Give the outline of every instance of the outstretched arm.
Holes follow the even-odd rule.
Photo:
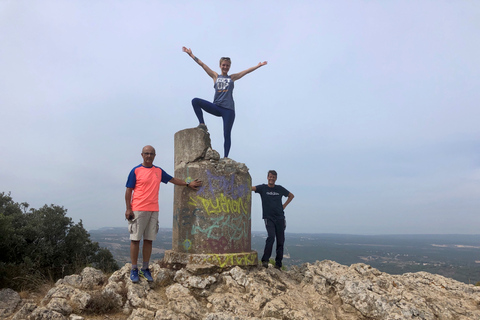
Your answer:
[[[259,64],[255,66],[240,72],[235,74],[232,74],[231,77],[232,81],[235,81],[240,79],[247,74],[254,71],[262,66],[266,65],[267,63],[267,61],[263,61],[265,62],[260,62]]]
[[[215,82],[218,76],[218,74],[212,70],[192,53],[192,51],[190,48],[182,47],[182,51],[186,53],[205,70],[205,71],[214,81]]]
[[[293,200],[294,196],[291,192],[290,194],[289,192],[288,197],[286,201],[283,205],[283,209],[285,210],[286,206]]]

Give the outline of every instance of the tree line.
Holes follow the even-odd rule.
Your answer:
[[[18,203],[13,200],[9,193],[1,192],[0,197],[0,288],[11,288],[18,291],[35,289],[42,284],[49,281],[55,281],[68,275],[79,273],[87,266],[91,266],[108,273],[118,270],[118,266],[111,253],[108,249],[100,247],[98,243],[90,241],[90,235],[84,228],[81,220],[75,224],[70,217],[67,217],[67,209],[57,205],[45,205],[38,209],[30,208],[27,202]]]

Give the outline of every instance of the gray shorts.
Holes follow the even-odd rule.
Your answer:
[[[159,224],[158,219],[159,211],[133,211],[134,219],[128,221],[128,228],[130,235],[130,240],[136,241],[140,241],[143,235],[143,240],[149,240],[154,241],[158,232],[159,228]]]

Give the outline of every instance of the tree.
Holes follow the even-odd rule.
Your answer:
[[[94,266],[106,272],[111,272],[119,268],[108,249],[100,248],[98,243],[90,241],[90,236],[83,226],[82,220],[76,224],[67,215],[67,210],[61,206],[53,205],[45,205],[39,209],[30,209],[27,213],[28,203],[15,203],[9,194],[0,193],[0,287],[10,287],[23,289],[46,279],[56,280],[67,275],[81,271],[86,266]]]
[[[22,246],[22,237],[15,232],[22,228],[25,222],[22,218],[22,206],[19,204],[14,202],[10,196],[10,193],[6,194],[3,191],[0,195],[0,261],[4,262],[6,261],[17,260],[22,253],[17,251],[18,246]],[[28,208],[28,204],[24,204],[24,208]]]

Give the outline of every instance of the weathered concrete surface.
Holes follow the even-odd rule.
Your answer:
[[[202,129],[194,128],[192,129],[187,129],[177,132],[174,137],[175,151],[174,159],[175,167],[176,168],[182,164],[194,162],[198,160],[211,160],[209,159],[219,160],[219,154],[215,150],[212,154],[210,134]]]
[[[175,177],[183,179],[188,182],[194,179],[199,179],[203,181],[203,185],[197,192],[188,188],[176,186],[174,193],[174,210],[172,250],[165,253],[164,261],[168,263],[178,263],[211,264],[219,266],[252,265],[257,264],[258,258],[256,252],[251,250],[251,178],[246,165],[227,158],[219,159],[218,152],[211,149],[209,133],[201,129],[195,128],[180,131],[175,134]]]

